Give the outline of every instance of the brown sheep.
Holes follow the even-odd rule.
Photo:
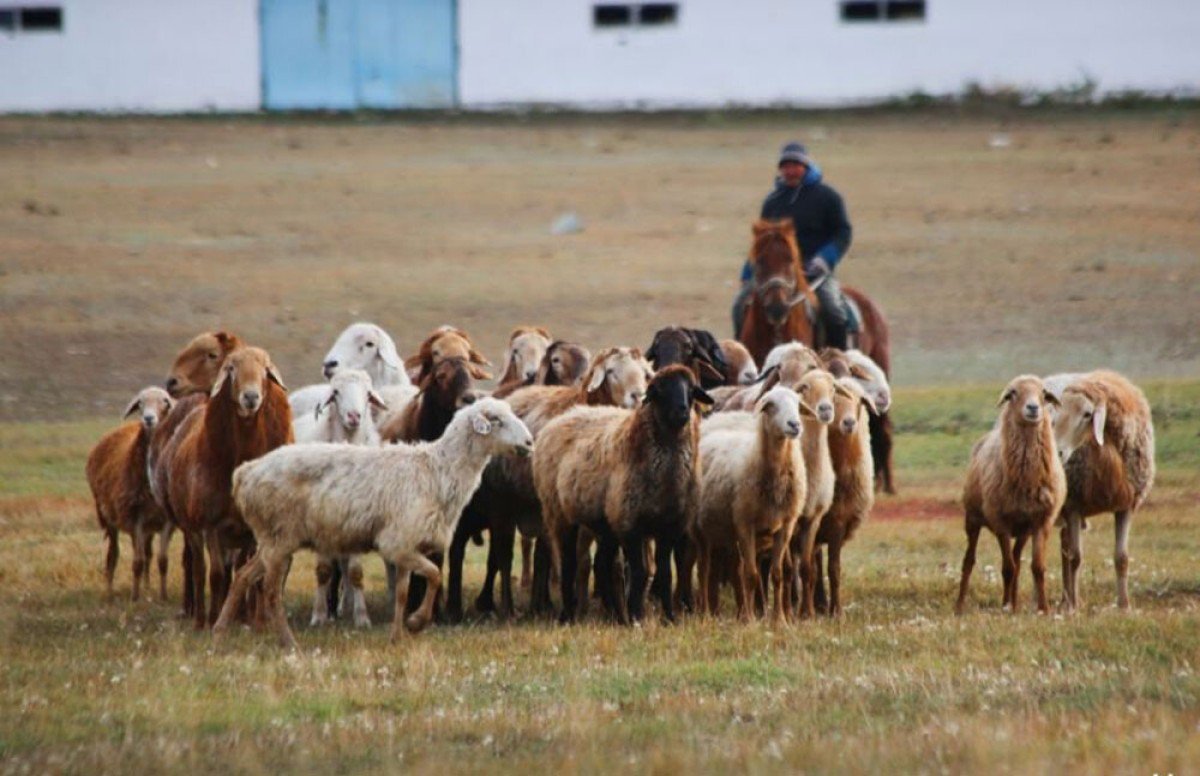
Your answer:
[[[1101,370],[1083,376],[1065,388],[1054,422],[1056,438],[1065,468],[1067,495],[1062,511],[1061,543],[1063,560],[1064,606],[1071,611],[1081,605],[1078,588],[1078,571],[1082,556],[1080,530],[1086,518],[1104,512],[1113,512],[1115,517],[1115,565],[1118,607],[1128,608],[1128,534],[1133,515],[1144,501],[1152,486],[1155,474],[1154,432],[1150,407],[1143,393],[1123,376],[1111,371]]]
[[[491,379],[491,374],[486,368],[492,364],[476,349],[467,333],[460,329],[450,326],[442,326],[432,332],[423,342],[419,348],[418,353],[405,360],[405,367],[414,384],[421,385],[436,366],[446,359],[461,358],[466,362],[472,378],[478,380]]]
[[[491,536],[484,586],[476,601],[476,607],[482,611],[494,610],[494,580],[498,574],[501,585],[501,607],[505,615],[513,611],[513,603],[510,578],[513,556],[513,537],[518,526],[523,536],[539,537],[544,535],[541,509],[534,485],[529,461],[515,456],[500,456],[485,469],[482,487],[470,507],[486,514]],[[507,398],[514,411],[525,423],[536,439],[547,423],[577,406],[603,406],[636,407],[641,401],[651,376],[651,368],[639,349],[623,347],[603,349],[593,358],[582,383],[576,386],[528,386],[516,391]],[[550,606],[550,556],[548,546],[540,539],[531,591],[534,612],[546,611]]]
[[[717,410],[751,410],[759,398],[778,384],[796,390],[802,377],[810,371],[823,368],[823,363],[816,352],[799,342],[792,342],[773,348],[768,355],[757,382],[744,387],[715,389],[713,393],[718,400]]]
[[[1033,537],[1032,569],[1039,612],[1048,612],[1045,588],[1045,546],[1051,527],[1058,516],[1066,496],[1066,482],[1063,467],[1058,456],[1047,405],[1058,403],[1036,376],[1022,375],[1012,380],[1004,390],[997,406],[1002,407],[997,424],[974,446],[964,488],[963,500],[968,544],[964,558],[956,614],[963,611],[980,531],[985,526],[996,535],[1001,550],[1004,585],[1003,605],[1015,612],[1019,609],[1018,586],[1021,552],[1026,541]]]
[[[243,346],[242,340],[236,335],[226,331],[204,332],[193,338],[177,355],[165,383],[167,390],[178,404],[155,429],[151,437],[147,457],[151,495],[172,525],[176,524],[167,497],[170,463],[162,457],[177,429],[195,408],[207,401],[208,395],[216,381],[223,363],[228,354]],[[185,544],[182,553],[182,564],[184,580],[183,610],[185,615],[193,615],[192,586],[186,581],[191,579],[191,554]],[[162,543],[169,543],[169,532]]]
[[[539,368],[535,384],[548,385],[578,385],[584,378],[592,359],[591,353],[581,345],[561,340],[556,340],[550,344]]]
[[[166,447],[163,459],[170,459],[167,496],[170,508],[190,547],[195,626],[199,628],[216,619],[222,604],[226,585],[225,550],[235,547],[248,549],[253,539],[231,502],[231,474],[239,464],[258,457],[275,448],[293,441],[290,405],[281,379],[266,352],[256,347],[243,347],[227,356],[208,402],[192,410]],[[212,608],[206,621],[204,602],[205,546],[212,566],[208,581],[212,590]]]
[[[732,339],[722,339],[719,343],[727,364],[725,371],[725,384],[729,386],[739,386],[753,384],[758,379],[758,369],[752,356],[742,343]]]
[[[828,545],[829,602],[826,610],[831,617],[841,613],[840,586],[840,559],[842,546],[850,540],[858,528],[867,518],[874,503],[874,467],[871,453],[869,416],[877,411],[871,396],[865,393],[858,382],[851,378],[842,378],[838,381],[851,395],[839,394],[834,398],[835,416],[828,433],[829,453],[835,477],[835,486],[832,504],[820,522],[816,537],[817,545]],[[818,554],[816,567],[818,609],[824,596],[823,574]]]
[[[645,538],[656,540],[655,563],[664,618],[674,620],[670,562],[686,527],[692,524],[699,505],[700,465],[698,449],[700,420],[694,405],[713,403],[687,367],[675,364],[657,373],[647,387],[645,401],[636,409],[580,407],[548,423],[539,436],[533,463],[534,484],[545,514],[546,530],[560,572],[563,601],[561,620],[570,621],[576,617],[575,548],[580,526],[586,525],[597,534],[602,549],[619,543],[629,567],[628,616],[635,621],[642,619],[648,575],[643,556]],[[597,564],[597,578],[610,611],[618,611],[611,566]]]
[[[165,515],[155,502],[150,492],[146,458],[153,430],[169,413],[175,403],[166,391],[157,387],[148,387],[137,394],[125,410],[124,418],[137,414],[139,419],[124,424],[103,436],[89,453],[85,471],[95,504],[98,522],[107,535],[106,587],[109,597],[113,595],[113,576],[119,556],[119,531],[132,536],[133,564],[132,600],[139,600],[141,581],[150,581],[148,564],[154,533],[161,531],[158,559],[161,599],[166,601],[167,553],[170,533]]]

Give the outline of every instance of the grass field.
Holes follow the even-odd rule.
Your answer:
[[[0,772],[257,772],[551,770],[1026,772],[1069,766],[1082,772],[1187,773],[1200,761],[1200,309],[1200,113],[1187,108],[1133,113],[877,114],[389,120],[0,118],[0,717]],[[725,332],[728,301],[778,144],[793,135],[804,138],[848,201],[857,237],[840,275],[878,297],[893,325],[899,497],[885,497],[844,555],[846,616],[782,629],[698,619],[624,629],[593,621],[574,627],[477,619],[389,646],[385,627],[307,629],[313,558],[298,557],[286,598],[302,651],[285,656],[265,634],[238,632],[219,650],[179,618],[178,544],[172,554],[171,602],[128,602],[130,548],[123,544],[116,601],[103,598],[103,545],[83,482],[83,458],[138,387],[161,380],[176,350],[198,331],[223,325],[268,348],[293,386],[317,379],[319,360],[340,328],[359,318],[384,324],[406,351],[438,323],[463,324],[497,361],[512,325],[535,322],[592,347],[647,344],[660,324],[687,323]],[[996,544],[982,543],[967,616],[951,615],[964,539],[957,499],[969,447],[994,418],[996,395],[1011,375],[1108,365],[1136,376],[1154,405],[1160,475],[1131,532],[1131,612],[1115,610],[1111,518],[1095,518],[1084,537],[1083,612],[1069,618],[1029,614],[1030,578],[1021,580],[1026,612],[1002,613]],[[372,619],[388,620],[381,563],[367,563]],[[583,217],[583,233],[553,237],[548,226],[567,209]],[[477,591],[484,554],[470,549],[467,594]],[[1057,538],[1050,545],[1049,591],[1058,598]]]

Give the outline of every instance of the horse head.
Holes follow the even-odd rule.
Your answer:
[[[754,303],[758,305],[767,323],[777,329],[785,325],[793,308],[803,303],[807,297],[812,305],[816,301],[803,273],[792,220],[786,219],[781,221],[759,220],[754,223],[752,229],[754,238],[750,257],[754,267]]]

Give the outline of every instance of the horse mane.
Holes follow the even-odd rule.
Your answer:
[[[770,220],[766,219],[759,219],[752,224],[753,239],[749,257],[752,263],[771,245],[781,241],[786,244],[798,275],[800,266],[800,253],[796,239],[794,223],[791,219]]]

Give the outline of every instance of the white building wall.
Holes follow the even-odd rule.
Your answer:
[[[841,22],[839,0],[679,0],[678,23],[660,28],[592,29],[592,2],[583,0],[459,0],[460,94],[464,108],[539,103],[594,107],[634,106],[807,105],[841,104],[884,99],[920,90],[933,94],[958,93],[972,80],[988,87],[1008,86],[1048,91],[1095,78],[1101,91],[1200,91],[1200,4],[1185,0],[927,0],[925,22]]]
[[[0,111],[125,111],[170,112],[212,110],[234,111],[257,110],[260,106],[260,42],[257,0],[11,0],[0,5],[61,6],[63,15],[63,32],[0,33]]]

